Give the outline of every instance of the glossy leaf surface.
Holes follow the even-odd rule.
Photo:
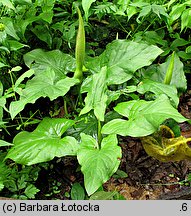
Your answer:
[[[125,40],[116,40],[111,43],[107,45],[106,50],[98,57],[100,58],[95,58],[95,63],[91,61],[91,64],[86,66],[96,72],[99,72],[102,67],[107,66],[107,81],[108,85],[113,84],[120,84],[132,78],[134,72],[142,67],[150,65],[156,58],[159,55],[163,52],[161,49],[156,46],[143,43],[139,43]]]
[[[93,194],[96,190],[114,174],[117,170],[120,163],[120,159],[122,155],[121,150],[121,148],[117,145],[118,143],[116,135],[110,135],[104,138],[103,138],[100,149],[99,149],[97,141],[92,137],[88,135],[82,133],[81,136],[81,140],[80,147],[78,151],[77,156],[78,161],[81,166],[81,171],[83,172],[84,176],[85,187],[88,194],[89,195]]]
[[[185,90],[187,87],[187,83],[184,70],[183,69],[183,63],[182,63],[176,53],[174,56],[174,65],[172,74],[172,78],[170,84],[170,85],[174,85],[177,88]],[[151,68],[150,70],[145,73],[145,77],[153,80],[156,81],[163,83],[164,77],[165,79],[166,72],[169,66],[171,60],[170,56],[169,59],[168,57],[165,63],[164,63]]]
[[[165,94],[170,98],[171,98],[176,106],[178,106],[179,100],[179,98],[177,94],[177,90],[175,86],[163,84],[163,83],[156,82],[148,79],[145,79],[138,85],[137,90],[139,93],[143,94],[147,92],[153,92],[156,96],[160,96],[161,94]]]
[[[180,114],[171,104],[167,96],[166,95],[162,95],[153,101],[136,100],[132,101],[119,103],[114,109],[120,114],[128,118],[128,120],[118,119],[113,120],[104,125],[102,129],[102,133],[107,134],[112,134],[110,133],[118,134],[123,136],[127,136],[138,137],[145,136],[153,133],[158,130],[159,126],[167,119],[171,118],[178,122],[183,122],[188,120]]]
[[[44,118],[37,128],[32,132],[28,132],[24,131],[19,133],[13,140],[14,145],[7,154],[6,159],[9,158],[20,164],[30,165],[51,160],[55,157],[60,157],[68,155],[75,155],[78,149],[78,145],[76,140],[72,137],[68,136],[62,138],[63,133],[70,127],[74,124],[74,121],[60,118],[56,119]]]
[[[46,52],[41,49],[35,49],[31,51],[24,55],[24,60],[26,65],[30,68],[33,66],[33,69],[35,69],[36,73],[40,72],[44,70],[48,67],[52,68],[57,76],[64,76],[62,75],[67,74],[68,71],[74,71],[75,67],[75,59],[69,55],[61,52],[60,50],[54,50]]]
[[[72,78],[67,77],[62,79],[58,79],[56,74],[55,71],[50,68],[48,68],[42,73],[37,74],[34,78],[28,81],[25,88],[21,93],[20,98],[19,100],[11,103],[10,106],[10,112],[12,119],[21,111],[23,110],[26,104],[31,103],[35,103],[36,100],[41,97],[49,97],[51,101],[52,100],[53,100],[60,96],[64,96],[69,90],[70,88],[79,82],[78,79]]]
[[[98,120],[103,121],[104,121],[104,117],[106,106],[107,98],[108,98],[106,93],[107,87],[106,83],[107,73],[107,68],[105,67],[103,67],[99,73],[93,75],[92,80],[89,91],[88,90],[87,96],[85,99],[85,107],[81,110],[80,115],[85,114],[91,110],[93,109],[94,111],[94,113]]]

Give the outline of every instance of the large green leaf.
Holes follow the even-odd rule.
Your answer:
[[[110,133],[119,134],[125,136],[139,137],[148,135],[154,133],[165,120],[171,118],[178,122],[183,122],[188,120],[180,114],[171,104],[167,96],[165,95],[161,95],[154,101],[148,101],[140,100],[136,101],[136,100],[132,101],[119,103],[114,109],[120,114],[124,116],[129,118],[128,120],[116,119],[111,121],[104,125],[102,129],[102,133],[107,134],[112,134]]]
[[[76,155],[78,147],[77,141],[72,137],[68,136],[62,137],[63,133],[70,127],[74,124],[73,120],[64,119],[60,118],[56,119],[45,118],[38,126],[33,132],[28,132],[24,131],[19,133],[13,140],[14,145],[7,154],[6,159],[9,158],[13,160],[18,163],[26,165],[30,165],[51,160],[55,157],[60,157],[68,155]]]
[[[106,93],[107,87],[106,83],[107,73],[107,68],[105,67],[103,67],[99,73],[93,75],[91,84],[90,89],[87,94],[87,96],[85,99],[85,107],[81,110],[80,115],[85,114],[91,110],[92,108],[94,111],[94,113],[98,120],[99,119],[100,121],[104,121],[104,117],[106,106],[107,98],[108,98]]]
[[[125,40],[115,40],[107,46],[105,51],[98,57],[100,58],[95,58],[96,64],[91,61],[91,65],[87,64],[87,67],[96,72],[99,72],[102,67],[107,66],[108,70],[107,75],[107,81],[108,85],[113,84],[119,84],[123,83],[132,78],[134,72],[142,67],[150,65],[156,58],[159,55],[163,52],[161,49],[156,46],[143,43],[139,43]]]
[[[36,49],[34,50],[33,50],[24,55],[24,60],[26,65],[30,68],[32,65],[33,63],[33,68],[34,68],[36,72],[40,72],[49,67],[53,69],[57,75],[63,76],[65,74],[70,71],[74,71],[75,69],[75,59],[69,55],[61,52],[62,51],[56,50],[46,52],[41,49]]]
[[[120,163],[120,159],[122,155],[121,150],[121,148],[117,145],[118,143],[116,135],[110,135],[102,139],[101,146],[99,149],[97,141],[92,137],[83,133],[81,135],[81,140],[80,147],[77,153],[77,158],[81,167],[81,171],[82,171],[84,175],[85,187],[88,194],[89,195],[93,194],[96,190],[114,174],[117,170]]]
[[[60,96],[64,96],[69,90],[70,88],[79,82],[80,81],[74,78],[65,77],[67,78],[58,79],[58,78],[54,70],[50,68],[47,68],[46,70],[42,72],[37,74],[34,78],[28,81],[25,88],[21,93],[19,101],[15,101],[10,104],[10,112],[12,119],[21,111],[23,110],[26,104],[31,103],[35,103],[36,100],[41,97],[49,97],[51,101],[52,100],[53,100]]]
[[[171,82],[170,81],[170,85],[174,85],[177,88],[185,90],[187,87],[187,83],[184,70],[183,69],[184,65],[183,64],[180,60],[177,54],[175,54],[174,59],[174,65]],[[171,57],[167,58],[166,62],[162,64],[154,66],[150,66],[152,67],[146,71],[145,76],[145,78],[147,78],[163,83],[164,79],[166,75],[166,72],[170,63],[171,59]]]
[[[160,94],[165,94],[173,101],[176,106],[178,106],[179,100],[179,98],[177,94],[177,90],[175,86],[163,84],[163,83],[156,82],[148,79],[145,79],[138,85],[137,90],[139,93],[143,94],[147,92],[152,92],[157,96],[162,95]]]

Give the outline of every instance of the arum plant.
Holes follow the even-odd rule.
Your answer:
[[[79,19],[79,26],[77,35],[76,40],[75,59],[67,54],[62,53],[58,50],[48,51],[50,52],[45,52],[39,48],[28,53],[24,56],[25,62],[28,67],[35,67],[36,69],[35,77],[28,82],[23,92],[19,92],[20,96],[20,100],[10,103],[10,112],[12,119],[21,111],[22,111],[27,103],[34,103],[38,98],[43,97],[48,97],[53,100],[60,96],[64,96],[73,86],[78,84],[82,81],[83,77],[83,69],[85,53],[85,33],[83,19],[79,8],[77,8]],[[75,68],[74,76],[71,78],[66,76],[67,72],[74,71],[74,66]],[[37,67],[31,64],[34,60],[37,64],[43,62],[43,66]],[[59,60],[55,62],[55,55],[57,60]],[[39,70],[42,70],[40,75]],[[24,73],[28,74],[28,71]]]
[[[113,133],[119,134],[123,136],[127,136],[140,137],[143,146],[147,154],[159,160],[164,162],[173,161],[178,161],[182,160],[187,159],[191,160],[191,151],[187,143],[191,141],[191,138],[186,138],[182,136],[175,137],[174,133],[171,129],[164,125],[165,119],[173,119],[177,122],[183,122],[189,120],[182,116],[178,113],[177,109],[179,101],[178,94],[177,90],[174,85],[170,85],[173,77],[173,72],[176,70],[175,65],[175,52],[173,52],[165,68],[163,69],[168,68],[164,71],[165,73],[164,83],[159,83],[146,79],[139,83],[136,91],[142,94],[148,92],[152,92],[157,98],[153,101],[137,100],[119,103],[114,109],[117,112],[123,116],[125,116],[129,120],[117,119],[113,120],[107,123],[102,129],[102,133],[108,134]],[[172,103],[175,107],[175,108],[171,105]],[[179,75],[180,77],[183,75]]]
[[[68,155],[73,156],[77,156],[82,171],[84,175],[85,185],[88,195],[93,193],[117,171],[122,156],[121,149],[118,145],[117,135],[109,135],[102,139],[101,130],[101,121],[104,121],[104,117],[106,106],[107,95],[106,94],[106,83],[107,67],[103,67],[101,71],[93,76],[92,83],[88,92],[87,98],[85,100],[86,105],[79,115],[84,115],[94,108],[97,125],[98,125],[95,137],[89,135],[89,131],[86,133],[80,133],[80,140],[79,144],[73,136],[67,136],[66,131],[74,125],[75,121],[63,118],[57,119],[44,118],[38,126],[33,132],[29,132],[23,131],[16,136],[13,141],[14,145],[8,153],[5,159],[9,158],[21,164],[30,165],[51,160],[55,157],[62,157]],[[35,60],[37,66],[41,60],[40,69],[45,68],[46,74],[40,73],[36,78],[36,80],[30,80],[30,86],[25,87],[25,97],[14,103],[14,112],[12,104],[11,109],[13,119],[20,106],[22,110],[26,102],[29,103],[33,93],[32,89],[38,84],[39,88],[34,96],[49,96],[49,92],[54,92],[50,99],[62,92],[66,93],[72,85],[77,84],[76,80],[82,81],[83,77],[83,67],[85,52],[85,35],[82,17],[79,9],[78,8],[79,22],[79,28],[76,43],[76,67],[73,79],[66,76],[66,78],[58,80],[58,77],[63,77],[59,68],[56,62],[51,61],[52,56],[65,60],[62,68],[71,70],[71,67],[69,63],[73,63],[72,57],[63,54],[57,51],[52,51],[44,53],[42,50],[35,50],[29,53],[25,57],[26,64],[29,65]],[[47,68],[47,65],[52,66]],[[50,83],[51,79],[54,81]],[[102,105],[102,99],[104,103]]]
[[[73,156],[77,156],[78,161],[81,166],[81,170],[84,176],[84,184],[88,195],[92,194],[116,172],[120,164],[120,160],[122,156],[122,152],[118,143],[117,134],[124,136],[144,137],[153,134],[166,119],[171,118],[178,122],[182,122],[187,120],[171,105],[172,100],[177,106],[178,102],[177,89],[173,86],[149,80],[143,80],[140,85],[127,86],[128,81],[132,82],[136,71],[144,67],[148,67],[163,51],[159,47],[142,42],[137,42],[117,39],[110,43],[102,54],[96,57],[87,59],[85,66],[90,73],[87,77],[83,76],[83,72],[85,53],[85,34],[83,21],[81,13],[78,8],[79,26],[76,42],[75,58],[58,50],[46,51],[38,49],[32,50],[24,56],[25,64],[30,68],[31,72],[24,73],[22,78],[18,84],[19,87],[24,78],[35,74],[26,84],[25,89],[16,91],[21,97],[16,101],[11,103],[9,111],[13,119],[19,112],[23,110],[26,104],[33,103],[40,97],[49,97],[51,101],[67,94],[73,85],[80,85],[80,94],[85,94],[84,106],[77,117],[72,116],[72,120],[63,118],[53,119],[45,117],[33,132],[21,131],[13,140],[13,146],[8,153],[6,157],[11,159],[18,163],[25,165],[30,165],[51,160],[55,157]],[[129,97],[131,93],[138,93],[143,95],[147,92],[152,92],[156,97],[154,101],[136,100],[132,100],[118,103],[114,109],[117,114],[117,118],[113,116],[108,120],[107,110],[112,111],[111,103],[118,100],[122,96]],[[71,78],[66,76],[69,71],[74,71],[74,76]],[[118,86],[119,90],[112,90],[111,86]],[[128,118],[128,120],[122,119],[122,116]],[[128,87],[121,88],[123,84]]]
[[[155,132],[151,135],[143,137],[141,137],[141,141],[145,150],[147,154],[159,160],[164,162],[173,161],[178,161],[186,159],[191,160],[191,150],[188,145],[188,144],[191,140],[191,138],[186,138],[182,136],[175,137],[174,132],[168,127],[164,125],[159,126],[159,130]],[[166,73],[164,80],[164,84],[169,85],[170,85],[173,75],[174,66],[175,52],[173,52],[171,56],[169,64],[167,68]]]

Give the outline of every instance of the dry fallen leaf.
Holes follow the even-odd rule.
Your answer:
[[[188,145],[188,142],[191,141],[191,138],[186,138],[182,136],[174,138],[174,134],[171,129],[164,125],[160,126],[160,130],[151,135],[144,137],[141,138],[141,141],[145,150],[147,154],[161,161],[165,162],[174,161],[178,161],[186,159],[191,160],[191,149]]]

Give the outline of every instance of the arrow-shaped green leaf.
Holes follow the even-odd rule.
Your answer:
[[[108,97],[106,93],[107,87],[106,82],[107,72],[107,68],[105,67],[103,67],[99,73],[93,75],[89,91],[87,94],[87,96],[85,99],[85,107],[81,110],[80,115],[85,114],[91,110],[93,109],[94,111],[95,116],[101,121],[104,121],[104,117],[106,106],[107,99]]]
[[[148,135],[154,133],[159,127],[166,119],[171,118],[178,122],[183,122],[188,120],[180,114],[171,104],[167,96],[165,95],[161,95],[154,101],[148,101],[140,100],[136,101],[136,100],[132,101],[119,103],[114,109],[120,114],[128,118],[129,120],[116,119],[111,121],[104,125],[102,129],[102,133],[107,134],[112,134],[110,133],[119,134],[125,136],[140,137]]]
[[[75,84],[79,83],[79,79],[71,78],[67,77],[62,79],[58,79],[56,74],[53,69],[49,68],[46,69],[46,70],[38,74],[32,79],[27,82],[25,89],[21,92],[20,99],[17,101],[11,103],[10,106],[10,112],[12,119],[21,111],[23,110],[26,104],[31,103],[35,103],[36,100],[41,97],[49,97],[51,101],[52,100],[53,100],[60,96],[63,96],[69,91],[70,87],[74,86]]]
[[[81,166],[81,171],[82,171],[84,175],[85,187],[89,196],[90,195],[92,194],[105,182],[116,172],[120,163],[120,159],[122,155],[121,150],[121,149],[118,145],[118,143],[116,135],[110,135],[102,139],[101,146],[99,149],[97,141],[94,138],[89,135],[82,133],[81,136],[81,142],[80,147],[78,151],[77,156],[79,163]]]
[[[76,155],[78,147],[77,141],[72,137],[68,136],[61,138],[62,134],[70,127],[74,124],[74,120],[62,119],[63,118],[56,119],[44,118],[38,126],[33,132],[28,132],[24,131],[19,133],[13,140],[14,145],[7,154],[6,159],[9,158],[13,160],[18,163],[26,165],[30,165],[51,160],[55,157],[60,157],[68,155]]]

